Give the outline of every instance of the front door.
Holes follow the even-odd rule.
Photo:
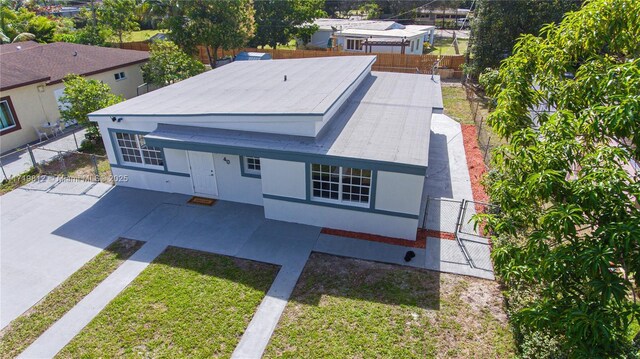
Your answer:
[[[217,197],[218,195],[217,183],[216,179],[213,154],[204,152],[188,151],[188,155],[192,181],[195,194]]]

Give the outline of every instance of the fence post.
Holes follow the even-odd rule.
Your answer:
[[[458,217],[456,221],[456,225],[455,229],[456,237],[461,226],[462,216],[466,208],[466,200],[464,199],[463,198],[461,204],[460,202]]]
[[[4,175],[5,180],[8,180],[8,178],[4,169],[4,167],[0,161],[0,169],[2,169],[3,177]]]
[[[484,117],[481,117],[480,123],[478,127],[478,139],[480,136],[480,134],[482,130],[483,123]]]
[[[423,219],[422,224],[422,228],[425,229],[426,229],[426,225],[427,221],[428,212],[430,200],[430,196],[427,196],[426,204],[425,206]]]
[[[90,154],[92,155],[90,156],[92,164],[93,164],[96,178],[96,182],[100,182],[100,177],[97,162],[96,157],[94,154]]]
[[[486,160],[489,149],[491,136],[489,136],[485,147],[485,152],[483,160],[486,167]]]
[[[79,148],[76,136],[77,129],[74,129],[72,133],[73,135],[74,140],[76,147],[77,151]]]
[[[37,166],[33,152],[31,147],[28,143],[27,146],[27,150],[28,150],[33,167],[35,168],[37,172],[40,172]]]
[[[68,173],[64,159],[64,156],[63,156],[61,151],[58,151],[59,158],[63,168],[64,177],[68,177]]]

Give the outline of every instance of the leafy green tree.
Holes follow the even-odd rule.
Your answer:
[[[178,0],[175,8],[176,13],[165,22],[171,33],[171,39],[187,52],[193,52],[198,44],[205,45],[211,67],[216,67],[218,49],[234,49],[245,45],[254,33],[254,9],[250,0],[233,0],[221,1],[199,0]]]
[[[472,27],[473,41],[471,45],[471,63],[468,70],[474,78],[487,68],[497,68],[502,60],[509,56],[519,37],[523,34],[537,34],[544,24],[560,21],[564,13],[578,9],[582,1],[578,0],[528,0],[506,1],[478,0]]]
[[[376,19],[380,18],[381,13],[380,6],[374,2],[370,2],[372,3],[367,3],[359,7],[358,10],[360,13],[365,15],[367,19]]]
[[[263,46],[268,45],[275,49],[278,44],[286,44],[292,39],[296,37],[308,37],[316,31],[317,27],[310,23],[316,18],[327,15],[322,9],[323,4],[322,0],[263,0],[254,2],[256,30],[254,36],[249,43],[254,46]]]
[[[528,332],[539,333],[558,341],[561,351],[571,358],[603,358],[636,357],[629,340],[638,334],[628,332],[640,318],[637,281],[640,268],[640,177],[630,164],[640,159],[640,43],[637,39],[640,29],[640,2],[633,0],[588,0],[580,11],[568,13],[559,25],[545,25],[539,36],[525,35],[516,44],[513,55],[501,64],[495,89],[497,108],[489,117],[489,123],[508,142],[494,151],[492,161],[493,170],[485,181],[492,202],[499,207],[499,212],[480,216],[494,235],[493,259],[496,273],[507,286],[512,322],[520,334]]]
[[[123,96],[114,95],[108,85],[98,80],[88,79],[78,75],[71,74],[65,77],[63,81],[65,86],[63,96],[60,97],[60,102],[65,104],[60,111],[61,117],[64,121],[73,120],[86,127],[89,134],[95,138],[100,137],[100,135],[97,124],[89,121],[88,114],[98,110],[115,104],[124,100]]]
[[[149,61],[142,66],[143,77],[146,82],[159,86],[165,86],[183,80],[201,73],[205,70],[204,65],[199,61],[180,50],[180,48],[172,42],[168,41],[160,41],[151,45]]]
[[[134,0],[104,0],[101,7],[98,10],[97,15],[100,23],[111,30],[118,38],[120,44],[123,43],[124,34],[131,31],[139,30],[139,25],[136,20],[136,5]]]

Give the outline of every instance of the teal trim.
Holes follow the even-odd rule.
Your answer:
[[[337,165],[348,167],[361,168],[425,176],[427,166],[414,165],[349,157],[336,156],[318,153],[309,153],[280,150],[252,148],[228,145],[197,143],[154,138],[145,138],[147,144],[158,147],[207,152],[231,154],[235,155],[248,156],[300,162],[311,162],[320,164]]]
[[[254,178],[261,178],[261,176],[260,174],[248,173],[245,172],[245,168],[244,157],[246,156],[239,156],[240,158],[240,162],[241,176],[245,177]],[[255,156],[248,156],[251,157],[257,157]]]
[[[123,168],[135,170],[139,170],[149,172],[160,173],[164,173],[172,175],[186,176],[188,177],[191,175],[177,172],[172,172],[168,170],[167,163],[163,147],[150,144],[147,145],[161,148],[161,153],[163,165],[163,170],[161,170],[150,168],[127,165],[122,163],[121,158],[121,154],[119,151],[119,147],[116,140],[115,135],[116,132],[132,134],[143,135],[143,136],[148,134],[147,132],[123,129],[108,128],[108,131],[113,150],[116,158],[117,164],[111,166],[118,168]]]
[[[362,207],[343,205],[335,203],[321,202],[304,199],[293,198],[281,196],[267,194],[263,194],[263,198],[304,204],[342,209],[384,215],[403,218],[415,219],[419,219],[419,215],[413,215],[404,213],[381,210],[374,209]]]
[[[370,208],[375,209],[375,205],[377,189],[377,171],[372,171],[372,175],[371,179],[372,183],[370,191]]]
[[[115,164],[109,164],[114,168],[119,168],[123,169],[139,171],[146,172],[156,173],[169,175],[176,176],[186,177],[190,177],[190,174],[188,173],[173,172],[155,169],[143,167],[131,166]]]

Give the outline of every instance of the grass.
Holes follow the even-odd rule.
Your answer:
[[[456,55],[455,49],[453,45],[453,39],[449,38],[437,37],[435,40],[434,49],[427,53],[434,55]],[[458,38],[459,55],[463,55],[466,53],[468,46],[468,39],[462,39]]]
[[[254,312],[270,286],[277,272],[276,266],[180,248],[170,247],[148,267],[56,356],[65,358],[92,357],[206,357],[229,357],[239,341]]]
[[[119,239],[112,244],[82,267],[30,309],[12,322],[0,332],[0,358],[14,358],[32,343],[48,328],[88,294],[123,262],[142,246],[143,242],[125,239]]]
[[[292,358],[323,357],[350,358],[504,358],[514,356],[514,346],[497,283],[490,281],[314,253],[310,258],[265,352],[265,358],[279,357]]]
[[[12,177],[8,179],[2,180],[0,187],[0,196],[12,191],[32,181],[38,176],[38,172],[33,167],[29,170],[24,172],[17,176]]]
[[[140,31],[135,31],[127,33],[122,37],[125,42],[139,42],[147,40],[156,34],[165,31],[159,30],[138,30]],[[113,35],[110,39],[111,42],[118,43],[119,40],[117,36]]]
[[[467,98],[465,88],[460,85],[449,85],[443,84],[442,88],[442,92],[444,108],[444,113],[448,116],[463,124],[474,124],[472,106],[475,106]]]

